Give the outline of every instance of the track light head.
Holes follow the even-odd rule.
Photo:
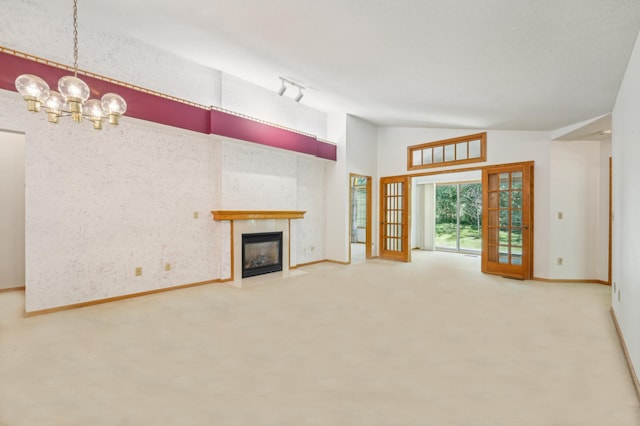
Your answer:
[[[281,96],[284,94],[287,89],[287,87],[285,83],[285,78],[284,80],[281,76],[280,78],[281,82],[281,86],[278,91],[278,95]]]
[[[298,93],[294,99],[297,102],[301,102],[299,101],[303,98],[304,94],[302,91],[302,87],[298,87]]]

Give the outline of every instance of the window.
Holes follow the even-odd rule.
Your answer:
[[[454,164],[459,164],[486,161],[486,132],[477,134],[412,146],[408,147],[408,170],[424,169],[424,168],[448,166]]]

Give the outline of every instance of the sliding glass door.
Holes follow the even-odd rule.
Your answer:
[[[482,246],[482,186],[480,182],[465,183],[436,184],[436,220],[435,245],[437,250],[480,253]]]

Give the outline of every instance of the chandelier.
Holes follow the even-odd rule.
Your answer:
[[[73,0],[74,66],[74,75],[64,76],[58,82],[58,92],[51,89],[43,79],[35,75],[29,74],[19,75],[15,82],[16,88],[27,103],[27,110],[33,112],[39,112],[42,106],[47,114],[49,123],[58,123],[60,117],[70,116],[74,122],[81,122],[83,118],[93,122],[94,129],[101,129],[103,121],[108,118],[111,125],[118,125],[119,117],[125,113],[127,106],[126,101],[120,96],[114,93],[107,93],[102,96],[101,100],[89,99],[90,89],[86,83],[77,77],[78,69],[78,35],[77,0]]]

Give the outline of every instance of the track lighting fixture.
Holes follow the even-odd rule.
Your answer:
[[[285,92],[287,89],[287,85],[289,85],[298,88],[298,93],[294,98],[295,102],[300,102],[304,95],[303,90],[305,87],[297,83],[283,77],[278,77],[281,81],[281,86],[278,91],[278,95],[282,96]]]

